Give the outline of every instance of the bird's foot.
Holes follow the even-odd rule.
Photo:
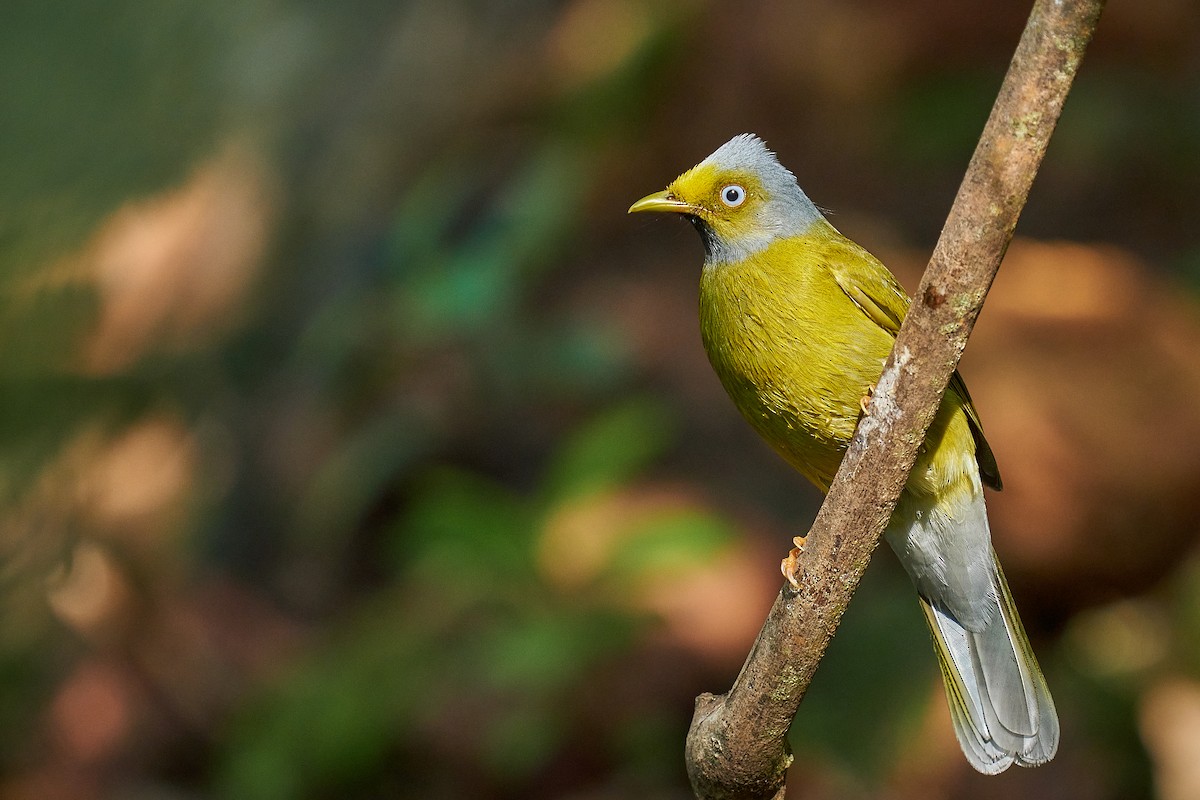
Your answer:
[[[790,551],[786,558],[781,561],[781,571],[784,577],[793,588],[798,590],[800,587],[798,579],[798,574],[801,568],[800,560],[806,540],[806,536],[798,536],[793,538],[794,547]]]
[[[861,411],[864,415],[868,413],[870,403],[873,396],[874,385],[866,387],[864,394],[860,397],[859,404]]]

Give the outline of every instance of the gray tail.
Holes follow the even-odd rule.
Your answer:
[[[977,631],[965,629],[952,616],[921,598],[921,605],[935,643],[952,718],[954,730],[964,754],[975,769],[985,774],[998,774],[1014,763],[1028,767],[1043,764],[1054,758],[1059,742],[1059,723],[1053,700],[1016,610],[1006,581],[993,553],[994,570],[992,580],[997,607],[989,620]]]

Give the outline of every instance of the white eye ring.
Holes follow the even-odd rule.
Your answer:
[[[735,184],[731,184],[721,189],[720,194],[721,201],[729,208],[734,208],[739,206],[745,202],[746,198],[746,190],[741,186]]]

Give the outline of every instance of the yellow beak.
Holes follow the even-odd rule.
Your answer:
[[[628,213],[647,212],[665,212],[698,214],[698,209],[691,205],[674,197],[667,189],[651,194],[637,201],[628,209]]]

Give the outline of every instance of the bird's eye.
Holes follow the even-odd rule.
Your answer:
[[[746,200],[746,192],[744,188],[738,185],[729,185],[721,189],[720,196],[722,201],[727,207],[734,208],[739,206]]]

